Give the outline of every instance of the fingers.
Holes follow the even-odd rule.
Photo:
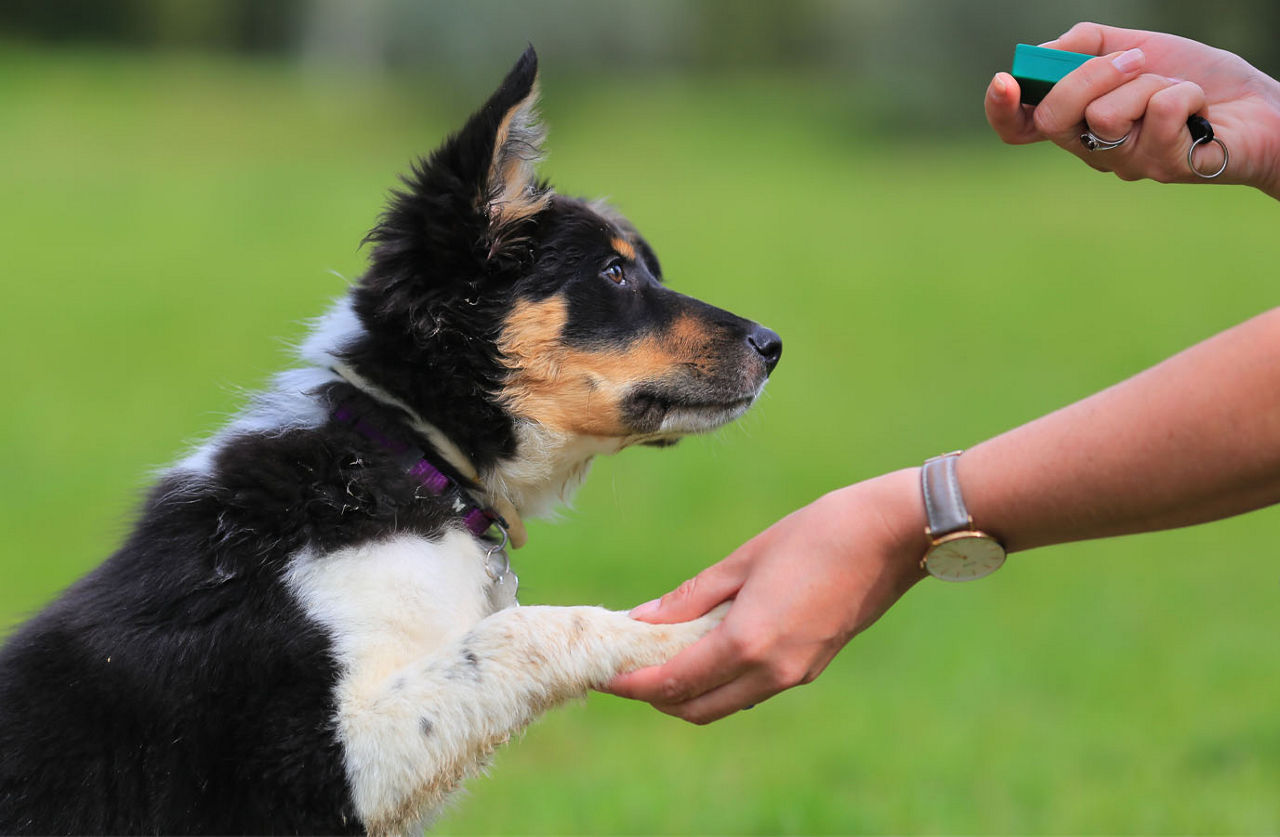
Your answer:
[[[1021,144],[1048,139],[1073,152],[1079,150],[1078,141],[1087,108],[1094,102],[1105,98],[1130,82],[1143,77],[1144,52],[1135,49],[1090,60],[1054,87],[1035,110],[1020,104],[1020,89],[1016,80],[1008,73],[998,73],[989,84],[984,106],[988,121],[1004,142],[1011,144]],[[1124,122],[1120,117],[1135,110],[1130,101],[1138,91],[1131,91],[1129,96],[1110,100],[1101,107],[1110,122]],[[1160,77],[1152,76],[1146,85],[1153,86]],[[1140,110],[1127,122],[1131,127]],[[1112,137],[1123,136],[1127,129]]]
[[[1161,33],[1081,23],[1043,46],[1101,57],[1091,59],[1054,86],[1034,110],[1014,104],[1017,84],[999,73],[989,85],[984,107],[991,126],[1006,143],[1025,143],[1047,138],[1096,169],[1111,172],[1126,180],[1148,178],[1164,182],[1198,182],[1207,174],[1224,174],[1217,182],[1250,182],[1252,149],[1237,135],[1242,125],[1257,131],[1258,116],[1274,109],[1259,105],[1243,91],[1261,74],[1233,55],[1184,38]],[[1214,121],[1215,132],[1234,152],[1227,172],[1225,152],[1219,143],[1204,143],[1194,148],[1186,124],[1188,116],[1199,113]],[[1109,143],[1091,143],[1088,151],[1080,139],[1086,131]]]
[[[727,652],[727,633],[722,624],[662,666],[644,668],[618,677],[601,687],[600,691],[657,704],[678,703],[722,685],[734,676],[736,663]],[[698,618],[734,596],[740,589],[746,577],[746,567],[739,551],[708,568],[659,599],[644,603],[630,611],[631,618],[657,624],[683,622]]]
[[[686,702],[670,705],[655,704],[658,710],[694,724],[705,725],[754,706],[777,694],[785,688],[773,685],[764,672],[753,672],[748,675],[733,680]]]
[[[1020,104],[1020,87],[1011,74],[1001,72],[996,74],[989,85],[984,102],[984,107],[988,122],[1004,142],[1011,144],[1023,144],[1037,141],[1042,139],[1034,123],[1031,109]]]
[[[733,597],[740,588],[745,578],[745,572],[742,562],[730,556],[684,582],[674,590],[658,599],[639,605],[630,612],[631,618],[652,623],[671,623],[689,621],[703,615],[719,604]]]
[[[1143,167],[1132,172],[1117,172],[1124,176],[1137,176],[1148,177],[1163,182],[1189,182],[1197,179],[1187,166],[1186,153],[1192,140],[1187,127],[1188,117],[1206,108],[1206,97],[1202,87],[1191,82],[1178,82],[1170,85],[1152,95],[1147,105],[1139,141],[1128,157],[1133,165]],[[1196,151],[1196,165],[1203,171],[1214,171],[1222,164],[1222,152],[1216,144],[1209,143]]]
[[[1057,39],[1043,45],[1052,48],[1094,55],[1102,55],[1123,51],[1142,46],[1152,33],[1139,30],[1132,30],[1086,22],[1077,24]]]
[[[1162,182],[1188,182],[1196,179],[1187,165],[1186,155],[1192,139],[1186,125],[1189,116],[1203,109],[1206,104],[1205,92],[1195,83],[1167,79],[1161,76],[1145,75],[1090,104],[1086,110],[1087,127],[1097,136],[1111,140],[1130,135],[1131,141],[1115,149],[1090,153],[1077,146],[1071,149],[1096,168],[1111,171],[1123,179],[1132,180],[1147,178]],[[1205,170],[1213,171],[1222,163],[1222,155],[1218,146],[1212,145],[1198,152],[1197,164]]]
[[[740,661],[729,679],[722,684],[682,701],[674,703],[654,703],[656,709],[695,724],[707,724],[756,705],[790,688],[812,682],[831,659],[830,653],[807,663],[805,655],[769,653],[755,653],[734,648]]]
[[[1206,95],[1199,85],[1143,71],[1148,62],[1143,50],[1136,47],[1119,52],[1114,52],[1086,62],[1053,88],[1033,111],[1016,103],[1017,82],[1004,74],[998,74],[989,85],[985,105],[988,121],[1005,142],[1014,144],[1048,139],[1098,169],[1112,172],[1125,179],[1151,178],[1163,182],[1184,182],[1196,179],[1185,163],[1191,139],[1185,127],[1188,116],[1206,109]],[[1086,51],[1139,42],[1146,33],[1081,23],[1050,46]],[[1220,147],[1211,144],[1197,150],[1197,165],[1206,172],[1218,169],[1223,159]],[[1118,147],[1092,152],[1084,148],[1079,137],[1086,129],[1102,140],[1131,140]]]
[[[1085,107],[1084,120],[1088,129],[1101,138],[1115,140],[1130,134],[1147,111],[1149,102],[1155,94],[1175,84],[1173,80],[1155,74],[1144,74],[1091,102]]]
[[[811,681],[831,657],[829,653],[813,663],[804,655],[776,653],[761,632],[738,630],[725,623],[664,665],[642,669],[615,678],[599,689],[610,694],[649,702],[662,712],[696,724],[706,724],[755,705],[791,687]]]
[[[1090,103],[1103,97],[1139,76],[1146,62],[1144,53],[1138,48],[1124,52],[1100,57],[1084,63],[1050,91],[1036,108],[1033,114],[1035,125],[1042,135],[1062,147],[1073,151],[1077,150],[1081,124],[1085,121],[1085,112]]]
[[[732,680],[738,674],[738,663],[732,642],[723,624],[678,654],[664,665],[644,668],[618,676],[599,689],[618,696],[649,702],[660,708],[679,704],[706,693]]]
[[[1171,82],[1169,85],[1153,94],[1148,102],[1144,119],[1144,138],[1154,147],[1184,147],[1189,139],[1186,123],[1190,116],[1203,110],[1207,104],[1205,92],[1199,85],[1189,81]]]

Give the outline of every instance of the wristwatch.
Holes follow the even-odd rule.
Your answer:
[[[988,575],[998,569],[1005,562],[1006,550],[995,538],[976,529],[964,503],[956,474],[956,462],[962,450],[927,459],[921,471],[921,481],[927,520],[926,534],[932,542],[920,565],[935,578],[954,582],[974,580]]]

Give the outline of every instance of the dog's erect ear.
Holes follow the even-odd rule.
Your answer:
[[[492,229],[508,228],[544,209],[550,200],[550,191],[546,184],[537,181],[534,167],[541,157],[544,132],[536,112],[538,94],[536,53],[529,47],[475,120],[483,116],[486,123],[495,115],[499,116],[494,134],[486,181],[485,206]]]
[[[447,166],[470,192],[474,205],[487,225],[487,255],[491,258],[511,239],[517,236],[522,223],[546,208],[551,199],[550,187],[536,178],[535,165],[541,158],[544,133],[536,112],[538,94],[536,53],[530,46],[516,63],[499,87],[480,110],[473,114],[461,131],[450,139],[432,158],[428,166]]]
[[[436,290],[450,287],[459,280],[471,282],[478,274],[473,269],[487,263],[493,266],[524,257],[519,245],[526,223],[549,205],[552,195],[549,185],[536,179],[535,166],[541,155],[542,129],[536,118],[537,88],[537,56],[531,46],[520,58],[499,87],[462,128],[403,179],[406,189],[396,190],[381,219],[366,240],[375,244],[370,279],[428,281]]]

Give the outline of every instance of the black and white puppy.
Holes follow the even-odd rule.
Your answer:
[[[224,429],[162,475],[121,549],[15,633],[0,652],[0,833],[402,833],[421,828],[492,750],[540,713],[627,669],[662,662],[711,628],[717,615],[682,625],[652,626],[600,608],[518,607],[504,546],[525,540],[521,518],[547,511],[575,491],[594,456],[717,428],[742,414],[755,401],[781,352],[776,333],[666,288],[652,250],[629,223],[605,207],[557,195],[533,173],[542,138],[535,117],[536,57],[530,49],[466,126],[407,175],[373,232],[370,269],[320,323],[301,351],[302,367],[285,373]]]

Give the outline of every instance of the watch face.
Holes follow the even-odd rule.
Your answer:
[[[1006,555],[1004,548],[992,538],[979,532],[965,531],[946,536],[934,544],[925,557],[924,566],[931,575],[946,581],[967,581],[983,577],[995,571],[1004,563]]]

